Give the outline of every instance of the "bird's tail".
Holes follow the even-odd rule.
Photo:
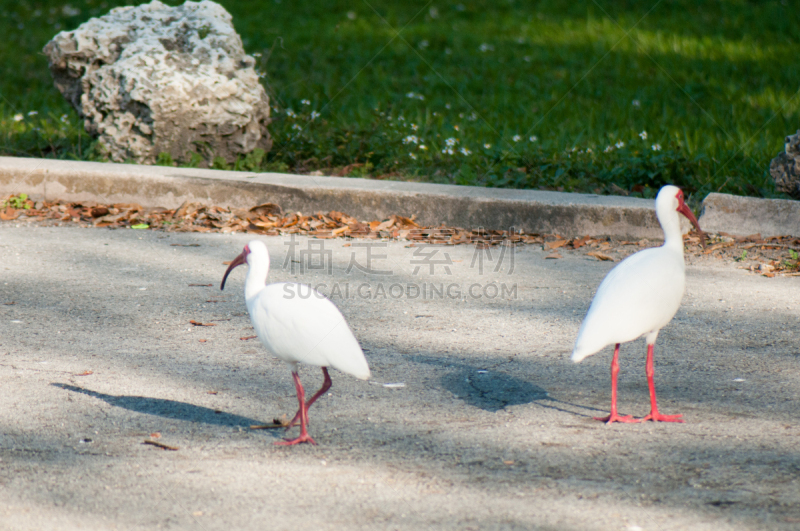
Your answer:
[[[578,342],[580,343],[576,343],[575,347],[571,356],[571,360],[575,363],[578,363],[587,357],[599,351],[600,349]]]

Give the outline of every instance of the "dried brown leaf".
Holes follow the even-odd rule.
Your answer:
[[[614,258],[606,254],[602,253],[598,251],[595,251],[587,253],[587,256],[591,256],[597,258],[598,260],[605,261],[615,261]]]
[[[546,250],[550,250],[554,249],[559,248],[567,244],[567,240],[563,239],[559,240],[549,242],[545,242],[544,247]]]

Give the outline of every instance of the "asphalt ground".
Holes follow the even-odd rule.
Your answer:
[[[800,527],[800,434],[797,277],[766,278],[738,268],[736,263],[700,256],[687,259],[687,293],[676,317],[656,342],[656,384],[662,413],[684,413],[685,424],[604,425],[591,417],[608,413],[611,347],[577,365],[568,360],[577,330],[599,282],[613,265],[570,250],[555,260],[537,246],[485,252],[469,247],[406,247],[407,243],[264,237],[274,259],[269,281],[293,280],[319,286],[342,310],[363,347],[374,376],[369,383],[332,371],[333,388],[311,408],[309,430],[318,446],[274,447],[282,432],[248,429],[297,410],[289,368],[266,353],[253,335],[243,298],[244,267],[236,269],[220,293],[221,274],[251,237],[236,235],[26,226],[0,223],[0,529],[202,529],[540,529],[544,530],[793,529]],[[621,347],[620,412],[641,417],[649,411],[643,339]],[[320,370],[304,366],[301,377],[311,391],[322,383]],[[143,444],[152,439],[178,450]]]

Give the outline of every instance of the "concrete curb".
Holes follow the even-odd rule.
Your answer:
[[[736,235],[749,235],[759,233],[764,237],[775,236],[800,236],[800,201],[777,199],[767,199],[737,196],[727,194],[711,193],[704,199],[701,216],[699,220],[701,227],[705,230],[713,232],[725,232]]]
[[[242,172],[10,157],[0,157],[0,195],[25,192],[35,199],[124,203],[138,203],[147,207],[175,208],[185,201],[195,201],[235,208],[244,208],[267,202],[277,203],[288,211],[316,212],[338,210],[365,220],[384,219],[393,214],[415,215],[422,224],[494,229],[516,228],[530,232],[555,233],[565,236],[612,236],[631,239],[664,237],[655,216],[653,201],[629,197],[476,187],[349,178]],[[733,234],[800,235],[800,202],[740,197],[711,193],[704,202],[700,223],[704,230],[729,232]]]
[[[444,224],[472,228],[503,229],[513,226],[529,232],[556,233],[566,236],[605,235],[629,238],[661,238],[661,231],[654,214],[653,201],[635,198],[525,190],[515,190],[333,177],[318,177],[269,173],[250,173],[212,170],[6,157],[0,157],[0,194],[24,192],[37,199],[90,200],[109,202],[139,203],[144,206],[174,208],[188,200],[238,208],[248,207],[267,202],[277,203],[286,210],[310,213],[319,211],[340,210],[361,219],[384,219],[393,214],[416,215],[419,222],[428,225]]]

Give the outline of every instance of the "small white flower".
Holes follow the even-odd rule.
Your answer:
[[[23,114],[19,113],[21,114],[15,114],[13,118],[15,122],[18,122],[23,120],[24,118]]]
[[[347,14],[347,18],[351,20],[355,20],[357,18],[357,14],[353,11],[348,11]]]
[[[286,111],[285,112],[288,117],[292,118],[296,117],[296,116],[295,112],[291,109],[286,109]]]
[[[419,149],[427,152],[428,148],[426,145],[422,144],[420,146],[419,144]]]
[[[482,146],[486,149],[489,149],[493,146],[489,143],[486,143]]]
[[[38,114],[38,111],[37,111],[33,110],[35,111],[30,111],[28,112],[28,116],[34,116]]]
[[[418,144],[418,137],[415,135],[411,135],[407,136],[402,140],[403,144],[408,144],[412,143],[414,144]]]
[[[317,118],[322,115],[320,113],[316,111],[312,111],[311,116],[310,114],[310,119],[313,120]]]
[[[301,99],[301,104],[305,105],[309,105],[312,103],[307,99],[303,99],[302,101]]]
[[[638,100],[633,100],[632,102],[632,106],[637,108],[641,106],[640,101]]]
[[[615,145],[616,148],[619,149],[624,147],[625,146],[624,142],[620,141],[618,141]]]
[[[655,151],[660,151],[661,149],[661,148],[660,144],[653,144],[651,147],[652,150]]]
[[[479,47],[479,51],[484,52],[493,51],[494,47],[491,45],[486,43],[482,43]]]
[[[451,148],[450,147],[442,149],[442,153],[445,154],[452,155],[454,154],[454,150]]]
[[[402,116],[400,116],[396,119],[401,122],[405,121],[404,117]]]
[[[592,149],[591,148],[587,148],[586,151],[586,153],[592,153]]]
[[[532,136],[530,136],[529,139],[530,142],[536,142],[538,139],[538,137],[534,135]]]
[[[468,149],[464,147],[463,147],[459,150],[463,155],[467,156],[471,154],[471,151]]]
[[[409,153],[410,158],[411,158],[415,160],[417,159],[417,156],[413,153]]]
[[[418,128],[417,124],[413,124],[413,123],[409,125],[413,131],[417,131],[418,129]]]
[[[256,58],[259,58],[263,56],[261,55],[263,54],[255,52],[257,53],[252,53],[251,55]]]
[[[512,139],[514,142],[518,142],[523,138],[519,135],[514,135],[512,138]]]
[[[613,151],[614,147],[610,145],[604,149],[604,153],[607,153]]]
[[[454,130],[456,131],[460,131],[459,125],[454,125]]]
[[[447,138],[445,142],[447,147],[451,148],[455,146],[458,142],[458,139],[451,137],[449,138]]]
[[[64,114],[63,114],[60,119],[61,122],[64,123],[68,123],[68,115]]]
[[[446,103],[445,108],[447,109],[451,109],[451,105],[448,101],[448,103]]]
[[[476,112],[473,111],[469,117],[467,118],[471,121],[473,121],[477,120],[478,116],[477,116]]]
[[[406,98],[424,100],[424,96],[422,94],[418,94],[414,92],[410,92],[406,94]]]
[[[302,130],[302,127],[298,124],[294,123],[292,127],[293,130]]]
[[[642,140],[646,140],[648,136],[646,131],[643,130],[639,135]]]

